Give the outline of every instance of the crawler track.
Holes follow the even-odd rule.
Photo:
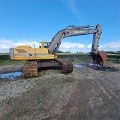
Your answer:
[[[38,70],[37,61],[27,61],[24,66],[23,69],[23,71],[24,77],[29,78],[30,77],[34,77],[38,76]]]
[[[42,69],[43,68],[56,68],[60,69],[61,73],[66,74],[71,73],[73,71],[73,67],[72,63],[69,62],[65,60],[61,59],[58,59],[58,58],[54,60],[42,61],[27,61],[24,66],[23,69],[23,71],[24,77],[28,78],[29,77],[34,77],[38,76],[38,68]]]
[[[62,64],[62,68],[61,73],[67,74],[65,73],[71,73],[73,70],[73,64],[65,60],[57,58],[56,60]]]

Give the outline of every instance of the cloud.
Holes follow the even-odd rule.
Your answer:
[[[115,42],[111,42],[103,45],[99,45],[99,49],[98,47],[99,50],[110,51],[120,51],[120,41],[113,41]],[[86,46],[88,49],[91,49],[92,45],[93,44],[90,44]]]
[[[110,51],[120,51],[120,41],[116,41],[112,42],[102,45],[99,46],[99,50]]]
[[[62,42],[60,47],[59,50],[64,51],[78,52],[81,52],[79,51],[83,52],[86,47],[84,44],[78,43],[64,42]]]
[[[16,42],[12,40],[4,39],[0,39],[0,53],[9,52],[9,48],[14,48],[20,45],[28,45],[32,47],[37,47],[35,48],[39,47],[39,42],[36,41],[38,40],[31,40],[23,39]],[[90,52],[91,50],[91,48],[92,44],[90,44],[86,45],[81,43],[67,42],[62,42],[60,47],[59,50],[64,51],[69,51],[74,53],[79,52]],[[110,51],[120,51],[120,41],[113,41],[115,42],[111,42],[103,45],[98,45],[100,46],[99,49],[99,50]]]
[[[100,45],[100,49],[119,49],[120,51],[120,41],[115,41],[117,42],[111,42],[104,45]]]
[[[92,44],[90,44],[86,46],[89,50],[92,46]]]
[[[17,42],[10,40],[4,39],[0,39],[0,53],[9,52],[9,48],[14,48],[20,45],[28,45],[32,47],[35,47],[33,46],[38,47],[39,45],[39,43],[35,41],[32,41],[25,39],[20,40]]]
[[[60,47],[60,49],[78,49],[85,48],[85,45],[84,44],[76,43],[64,42],[63,42]]]
[[[71,11],[73,15],[74,15],[79,18],[80,15],[79,14],[80,12],[77,7],[78,0],[66,0],[63,2],[65,2]]]

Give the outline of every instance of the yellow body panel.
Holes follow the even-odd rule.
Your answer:
[[[41,60],[54,59],[58,57],[56,56],[55,55],[48,52],[48,48],[32,48],[29,46],[19,46],[15,48],[14,49],[14,53],[12,54],[14,54],[13,58],[10,59],[15,60]]]

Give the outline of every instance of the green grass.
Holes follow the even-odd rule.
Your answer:
[[[70,61],[71,62],[75,62],[84,61],[85,60],[87,62],[91,62],[92,59],[89,53],[59,53],[57,54],[59,58],[62,58]],[[118,63],[120,63],[120,54],[112,54],[108,53],[107,56],[107,62]]]

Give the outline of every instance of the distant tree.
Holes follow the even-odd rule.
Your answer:
[[[64,52],[59,50],[58,53],[64,53]]]
[[[112,51],[107,51],[107,53],[115,53]]]
[[[72,53],[69,51],[65,51],[65,53]]]

